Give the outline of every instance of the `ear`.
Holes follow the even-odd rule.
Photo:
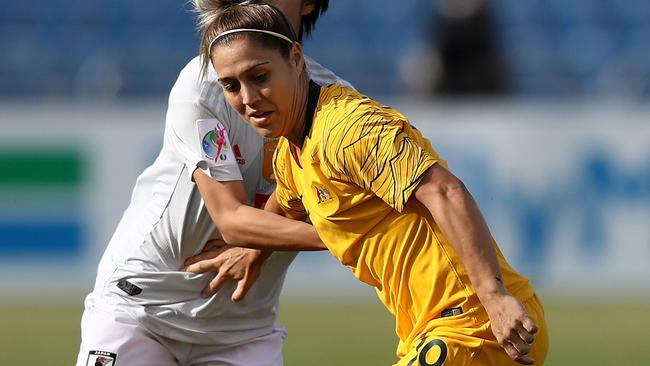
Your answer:
[[[304,0],[302,6],[301,12],[301,16],[303,16],[307,15],[311,13],[315,10],[316,2],[316,0]]]
[[[304,69],[305,65],[305,64],[302,47],[300,43],[298,42],[294,42],[290,52],[290,61],[291,63],[296,69],[299,73]]]

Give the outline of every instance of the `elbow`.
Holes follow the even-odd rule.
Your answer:
[[[443,216],[455,207],[461,207],[465,206],[470,196],[469,192],[464,183],[457,178],[453,178],[438,182],[431,182],[420,187],[415,193],[416,198],[423,204],[424,204],[435,218]]]
[[[469,193],[468,189],[465,185],[460,179],[455,178],[447,183],[442,187],[440,188],[446,199],[450,201],[460,200],[464,200],[468,197]]]
[[[450,178],[445,180],[434,184],[428,184],[424,193],[423,194],[430,197],[438,197],[439,199],[443,199],[447,201],[453,201],[459,199],[464,199],[469,192],[467,188],[463,182],[459,179],[455,177]]]
[[[441,165],[435,163],[428,171],[414,192],[416,199],[425,204],[432,201],[438,201],[442,200],[446,201],[467,195],[469,193],[464,183],[458,178]]]
[[[315,246],[310,249],[310,250],[315,251],[328,250],[328,247],[321,241]]]
[[[241,238],[237,223],[237,221],[227,217],[220,220],[216,224],[218,229],[221,234],[222,240],[226,242],[227,244],[232,245],[239,243]]]
[[[458,180],[454,182],[451,182],[443,188],[441,200],[446,207],[445,210],[446,211],[453,209],[463,209],[467,207],[469,203],[472,199],[470,192],[462,181]]]

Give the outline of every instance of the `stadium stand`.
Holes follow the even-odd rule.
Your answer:
[[[167,94],[181,67],[197,53],[198,40],[188,2],[176,0],[96,0],[50,0],[24,1],[0,0],[0,97],[64,97],[87,96],[107,98],[160,97]],[[607,0],[493,0],[489,2],[509,82],[509,94],[519,97],[586,97],[617,94],[639,98],[650,98],[650,2],[646,0],[611,1]],[[338,1],[334,0],[326,16],[321,19],[318,30],[306,46],[308,53],[369,94],[395,95],[401,91],[398,68],[401,54],[414,45],[428,40],[437,0],[413,0],[406,3],[392,0],[368,0]]]

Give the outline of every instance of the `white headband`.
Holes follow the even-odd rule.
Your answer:
[[[256,29],[242,28],[234,29],[223,32],[216,36],[210,43],[208,48],[208,52],[210,52],[215,41],[224,36],[229,34],[243,32],[255,32],[269,34],[284,40],[288,42],[293,45],[294,41],[282,34],[275,32],[266,30]]]

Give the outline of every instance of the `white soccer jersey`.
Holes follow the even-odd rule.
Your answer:
[[[244,300],[234,304],[230,299],[236,284],[230,283],[209,299],[201,299],[200,294],[214,274],[190,274],[179,270],[187,258],[200,252],[209,239],[220,237],[205,207],[197,187],[190,177],[198,166],[215,179],[222,181],[243,180],[251,205],[256,198],[267,197],[273,190],[271,161],[275,142],[258,135],[227,103],[212,67],[204,80],[200,78],[201,58],[195,57],[181,72],[170,94],[163,146],[158,158],[137,179],[131,200],[100,262],[93,296],[96,306],[124,310],[150,330],[162,336],[184,342],[203,344],[229,344],[253,338],[271,332],[275,324],[279,295],[287,269],[296,254],[275,252],[266,260],[261,275]],[[313,60],[306,58],[307,67],[313,80],[321,84],[345,83]]]

